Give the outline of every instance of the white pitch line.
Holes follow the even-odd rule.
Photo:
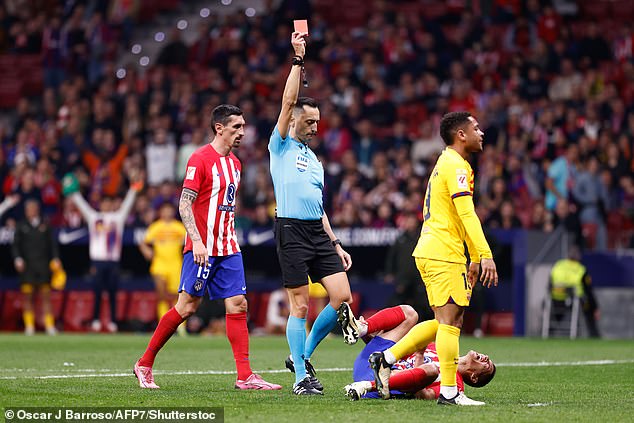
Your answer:
[[[109,369],[73,369],[72,372],[81,372],[81,374],[71,374],[69,368],[69,374],[57,375],[39,375],[0,376],[0,380],[33,379],[61,379],[84,378],[115,377],[128,377],[132,376],[132,370],[128,371]],[[604,365],[625,364],[634,363],[634,359],[627,360],[596,360],[580,361],[558,362],[526,362],[496,363],[496,366],[503,367],[539,367],[562,366]],[[156,375],[232,375],[237,373],[234,371],[207,370],[205,371],[166,371],[158,370],[153,373]],[[259,370],[255,373],[266,374],[272,374],[287,373],[288,369],[273,369],[271,370]],[[318,370],[321,372],[351,372],[353,368],[326,368]],[[84,373],[88,371],[99,372],[113,372],[111,373]],[[24,369],[22,371],[33,371],[36,369]],[[2,371],[12,370],[16,370],[20,371],[20,369],[5,369]],[[55,369],[47,371],[57,371],[60,369]],[[44,372],[48,370],[39,370]]]

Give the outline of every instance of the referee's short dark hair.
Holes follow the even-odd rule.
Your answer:
[[[225,125],[227,124],[230,116],[243,116],[243,111],[238,107],[233,105],[225,104],[221,104],[213,109],[212,113],[211,124],[211,128],[215,136],[216,133],[215,124],[218,123]]]
[[[295,107],[297,109],[303,109],[304,106],[308,106],[314,108],[318,108],[318,104],[316,100],[314,98],[308,97],[299,97],[296,102]]]
[[[453,138],[458,129],[464,125],[469,123],[469,117],[471,117],[471,113],[464,111],[460,111],[456,112],[451,112],[444,115],[441,120],[440,125],[440,134],[442,138],[446,145],[452,145],[454,141],[453,142]]]

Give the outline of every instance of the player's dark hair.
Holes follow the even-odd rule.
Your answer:
[[[318,108],[318,104],[316,100],[314,98],[308,97],[299,97],[296,102],[295,107],[297,109],[303,109],[304,106],[308,106],[314,108]]]
[[[492,363],[491,363],[493,367],[493,371],[490,373],[484,375],[480,375],[478,378],[477,382],[473,383],[468,376],[463,379],[464,383],[472,387],[480,388],[486,385],[494,378],[496,371],[496,366]]]
[[[211,128],[215,136],[216,133],[215,124],[219,123],[226,126],[229,120],[230,116],[243,116],[243,111],[238,107],[233,105],[225,104],[221,104],[213,109],[212,114],[211,124]]]
[[[472,115],[468,112],[464,111],[458,112],[451,112],[444,115],[441,120],[440,125],[440,134],[442,138],[446,145],[452,145],[454,142],[453,138],[457,131],[464,125],[469,123],[469,117]]]

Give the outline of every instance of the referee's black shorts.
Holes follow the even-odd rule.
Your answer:
[[[308,276],[316,282],[327,276],[344,271],[343,265],[324,228],[321,220],[303,220],[287,218],[276,218],[275,225],[275,233],[277,252],[281,268],[284,287],[291,288],[308,284]]]

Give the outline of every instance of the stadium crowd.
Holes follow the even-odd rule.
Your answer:
[[[310,48],[306,63],[307,86],[301,93],[319,99],[322,118],[313,148],[326,168],[325,206],[334,227],[393,227],[401,225],[406,215],[419,214],[430,168],[444,146],[437,127],[444,112],[469,109],[484,128],[486,149],[475,161],[477,212],[488,228],[524,228],[551,231],[561,224],[588,248],[632,247],[634,222],[634,32],[627,14],[594,19],[581,6],[575,16],[561,15],[548,1],[492,1],[490,10],[473,13],[454,0],[432,19],[424,2],[371,1],[363,10],[363,24],[357,26],[330,15],[324,0],[315,2],[310,18]],[[289,35],[293,16],[285,1],[280,8],[248,18],[242,10],[222,18],[214,13],[202,21],[196,41],[187,46],[175,28],[154,62],[141,70],[132,65],[117,73],[115,58],[129,46],[136,17],[124,1],[65,2],[61,8],[34,8],[38,2],[11,0],[0,6],[0,52],[4,55],[40,54],[44,69],[44,90],[37,96],[22,96],[0,128],[0,185],[3,197],[17,192],[22,202],[35,197],[55,226],[82,226],[81,214],[61,193],[60,179],[68,172],[76,173],[87,201],[97,205],[103,196],[124,196],[130,180],[142,175],[147,186],[137,199],[127,224],[146,226],[155,219],[158,206],[167,200],[177,204],[187,159],[194,150],[209,140],[210,109],[224,102],[242,107],[248,127],[238,154],[243,163],[239,226],[270,226],[275,207],[266,147],[279,110],[279,99],[290,64]],[[10,226],[23,216],[22,206],[7,212],[2,221]]]

